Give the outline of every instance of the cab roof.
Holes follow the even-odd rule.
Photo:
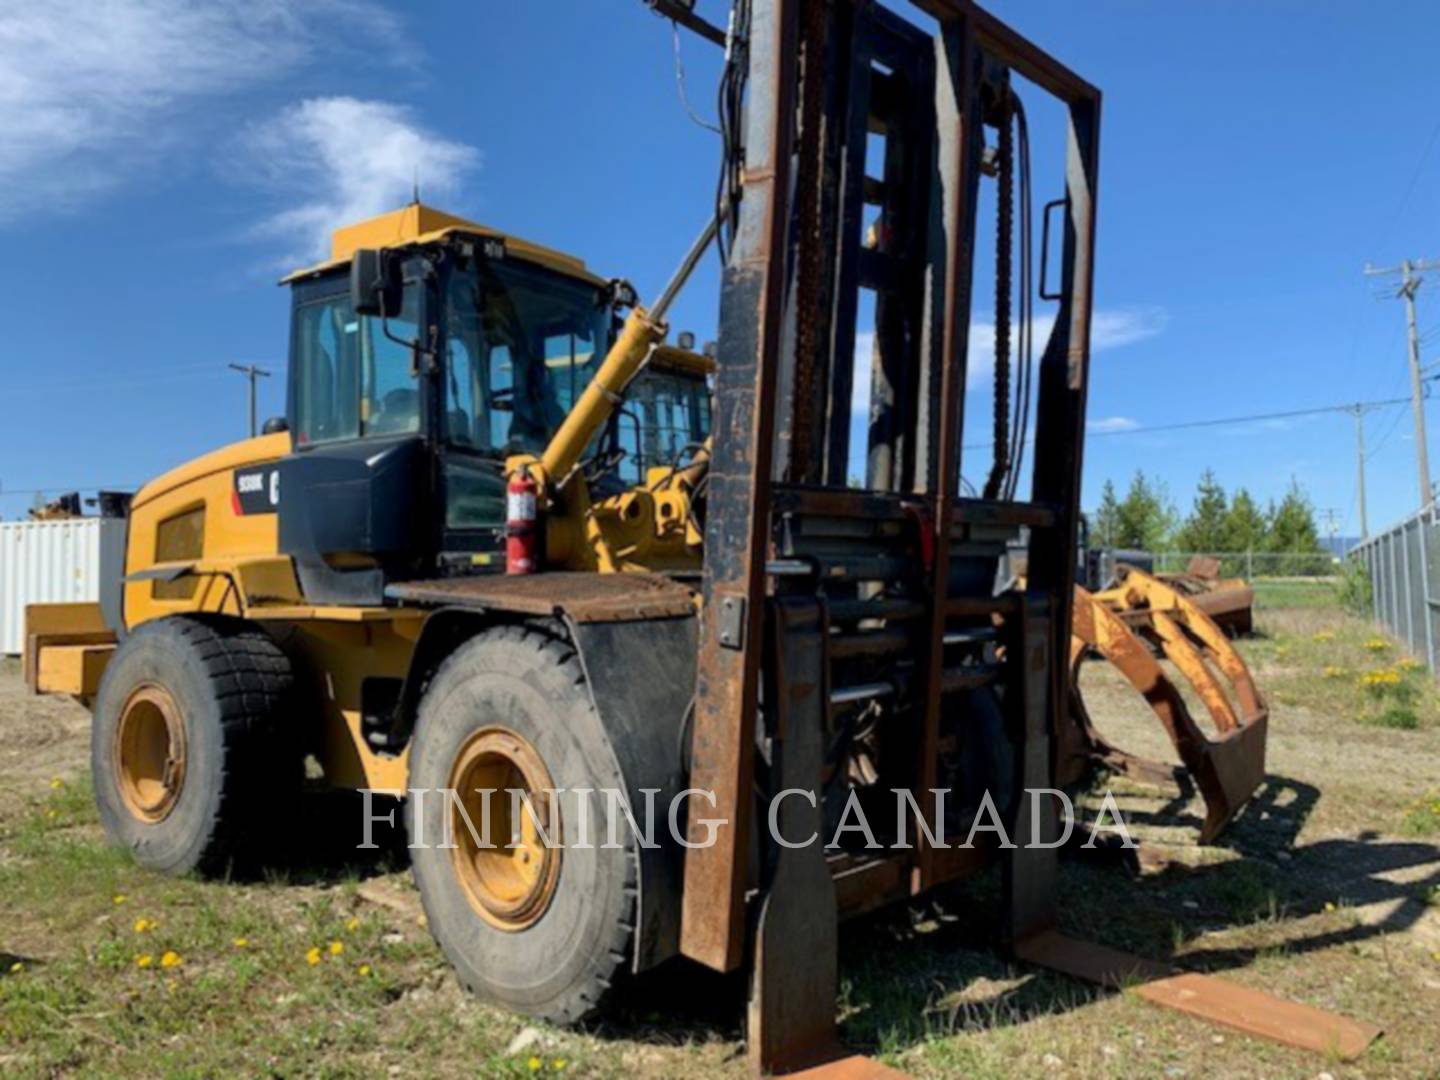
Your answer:
[[[330,258],[314,265],[294,271],[281,280],[282,284],[335,269],[348,264],[356,250],[364,248],[390,248],[431,243],[455,235],[470,235],[478,238],[503,240],[508,254],[603,287],[605,280],[591,273],[582,260],[416,202],[396,210],[333,231]]]

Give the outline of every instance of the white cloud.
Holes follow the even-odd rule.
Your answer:
[[[127,0],[45,0],[39,3],[10,2],[0,14],[0,197],[0,222],[39,208],[69,207],[123,182],[164,157],[170,169],[203,158],[205,133],[216,123],[207,110],[219,96],[266,83],[301,68],[323,45],[332,52],[357,36],[366,40],[370,59],[404,60],[404,49],[376,50],[377,41],[404,41],[394,17],[368,0]]]
[[[1091,433],[1109,433],[1134,430],[1140,425],[1135,419],[1123,416],[1111,416],[1087,421],[1087,430]]]
[[[428,201],[454,196],[464,179],[480,165],[480,153],[473,147],[441,137],[420,125],[409,108],[395,104],[344,97],[326,97],[302,101],[244,133],[239,145],[245,175],[267,187],[278,201],[287,204],[256,225],[256,236],[284,239],[290,247],[285,256],[288,263],[309,260],[327,253],[332,229],[409,203],[416,180]]]
[[[1164,330],[1168,322],[1168,314],[1161,308],[1148,307],[1140,308],[1096,310],[1092,315],[1091,338],[1092,349],[1097,352],[1129,345],[1157,335]]]

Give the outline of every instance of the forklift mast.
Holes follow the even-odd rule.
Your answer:
[[[942,730],[981,722],[968,712],[983,689],[1000,705],[1007,748],[996,797],[1011,836],[1031,834],[1026,788],[1053,787],[1053,743],[1065,717],[1089,346],[1100,92],[967,0],[917,0],[922,27],[869,0],[742,0],[733,16],[726,83],[743,87],[743,105],[727,135],[726,189],[735,193],[722,288],[690,785],[716,793],[716,815],[732,822],[715,844],[686,851],[681,951],[718,971],[738,969],[755,934],[752,1052],[771,1069],[833,1029],[833,961],[836,912],[870,909],[961,877],[994,855],[928,844],[938,824],[923,800],[911,848],[844,860],[818,846],[764,848],[758,882],[747,870],[755,841],[756,710],[763,714],[771,789],[812,791],[823,805],[821,747],[838,709],[885,699],[879,786],[922,794],[937,786]],[[1039,352],[1029,498],[1016,500],[1019,453],[1028,440],[997,438],[996,461],[982,498],[960,496],[961,452],[979,189],[987,173],[1008,185],[1015,164],[1011,123],[1024,124],[1011,76],[1058,100],[1068,119],[1064,193],[1044,213],[1059,226],[1058,273],[1053,328]],[[1054,923],[1054,851],[1019,849],[1003,854],[1008,934],[1017,942]],[[867,446],[849,445],[861,290],[874,292],[874,348]],[[794,797],[779,809],[780,834],[805,838],[819,827],[821,811]],[[1029,572],[1022,585],[996,581],[1000,557],[1025,530]],[[853,685],[857,656],[883,660],[890,675]],[[867,175],[867,140],[884,138],[883,175]],[[997,253],[997,288],[1009,311],[1009,251]],[[746,928],[747,891],[760,888],[758,927]],[[864,487],[851,487],[849,462],[863,450]],[[1000,191],[1002,249],[1010,240]],[[1056,822],[1045,819],[1036,835],[1055,836]],[[996,396],[1009,403],[1010,385],[997,379]]]

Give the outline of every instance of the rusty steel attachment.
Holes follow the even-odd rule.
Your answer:
[[[1377,1026],[1276,997],[1216,976],[1172,970],[1168,965],[1050,931],[1016,944],[1018,958],[1109,989],[1129,989],[1142,999],[1255,1037],[1349,1061],[1358,1057],[1382,1032]]]
[[[1252,632],[1254,591],[1243,578],[1221,578],[1219,560],[1209,556],[1193,556],[1184,572],[1160,573],[1153,576],[1186,596],[1218,625],[1232,635],[1245,635]]]
[[[1268,709],[1245,662],[1220,627],[1193,598],[1171,584],[1135,568],[1127,568],[1119,585],[1094,594],[1077,585],[1071,648],[1072,705],[1081,746],[1071,748],[1117,772],[1150,782],[1175,777],[1176,769],[1116,749],[1094,727],[1078,689],[1079,667],[1086,657],[1098,654],[1114,666],[1146,700],[1162,723],[1189,776],[1203,796],[1207,809],[1199,841],[1210,844],[1264,780]],[[1182,693],[1161,660],[1168,660],[1194,690],[1209,714],[1215,733],[1208,736],[1191,715]]]

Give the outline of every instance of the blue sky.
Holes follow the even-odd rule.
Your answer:
[[[671,30],[636,0],[537,0],[388,6],[368,0],[217,0],[204,6],[161,0],[104,5],[58,0],[0,15],[0,237],[8,251],[0,272],[8,334],[0,353],[7,421],[0,428],[0,516],[23,515],[32,489],[137,484],[163,469],[244,433],[244,384],[225,364],[257,361],[278,373],[262,385],[262,415],[282,412],[287,302],[275,279],[322,248],[330,226],[406,202],[416,172],[426,201],[586,258],[599,273],[631,277],[645,297],[657,291],[705,217],[716,170],[716,138],[689,121],[677,97]],[[1097,327],[1083,501],[1092,506],[1106,477],[1122,485],[1138,466],[1161,477],[1183,509],[1203,468],[1266,499],[1298,480],[1319,508],[1335,508],[1345,533],[1356,532],[1354,422],[1342,414],[1189,432],[1125,434],[1129,428],[1400,396],[1407,390],[1402,307],[1361,274],[1365,263],[1440,256],[1440,95],[1433,76],[1440,10],[1431,4],[996,2],[991,8],[1104,90],[1096,290]],[[1367,416],[1369,513],[1372,529],[1409,512],[1417,498],[1409,409],[1395,407]],[[707,336],[715,327],[716,271],[711,258],[675,310],[673,325]],[[1033,104],[1037,201],[1060,193],[1053,117]],[[712,114],[716,51],[688,35],[681,46],[695,110]],[[1419,293],[1425,362],[1440,362],[1440,274]],[[987,300],[977,294],[975,339],[984,342]],[[702,11],[723,20],[721,0],[701,0]]]

